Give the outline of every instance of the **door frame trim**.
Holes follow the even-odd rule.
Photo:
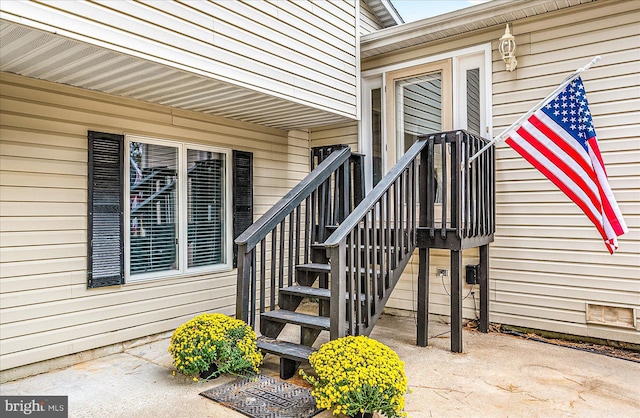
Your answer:
[[[442,112],[441,117],[442,131],[448,131],[452,129],[453,123],[453,82],[452,59],[448,59],[407,67],[385,73],[385,106],[387,153],[386,159],[388,167],[392,167],[399,157],[399,147],[398,138],[396,138],[396,117],[395,81],[422,75],[440,72],[442,73]]]

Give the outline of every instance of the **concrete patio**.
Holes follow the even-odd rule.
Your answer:
[[[640,363],[538,342],[499,333],[484,334],[467,330],[463,332],[464,354],[450,353],[447,324],[431,322],[430,335],[446,334],[431,339],[429,347],[422,348],[415,346],[415,326],[413,317],[383,315],[371,336],[388,345],[406,362],[406,371],[412,393],[406,396],[406,410],[411,417],[556,417],[565,416],[588,417],[625,417],[640,416]],[[129,349],[124,352],[89,361],[67,368],[3,384],[0,389],[1,395],[67,395],[69,399],[69,417],[240,417],[244,416],[200,396],[200,392],[233,379],[225,376],[209,382],[197,382],[180,375],[172,376],[171,356],[167,353],[168,338]],[[275,377],[278,373],[278,358],[267,356],[261,372]],[[322,418],[332,417],[325,411],[316,416]],[[289,382],[303,384],[297,376]]]

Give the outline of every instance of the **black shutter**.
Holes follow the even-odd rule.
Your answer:
[[[233,236],[234,240],[253,223],[253,154],[250,152],[239,151],[233,150]],[[237,246],[234,242],[233,247],[233,267],[237,267]]]
[[[88,280],[88,288],[93,288],[123,284],[124,280],[124,187],[123,165],[124,147],[124,136],[120,135],[89,131],[88,136],[88,262],[87,266]]]

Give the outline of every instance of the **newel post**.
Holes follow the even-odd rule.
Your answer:
[[[236,304],[236,318],[248,323],[249,305],[250,275],[252,263],[251,256],[251,252],[247,252],[247,243],[238,245],[238,268],[237,281]]]
[[[330,339],[333,340],[346,336],[346,332],[345,325],[347,320],[346,315],[346,288],[345,284],[346,272],[346,263],[344,259],[346,255],[346,239],[342,239],[337,247],[331,247],[327,249],[327,256],[329,257],[331,265],[330,282],[331,295],[330,304]]]

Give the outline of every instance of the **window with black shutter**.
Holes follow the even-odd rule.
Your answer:
[[[99,287],[184,274],[202,271],[214,271],[231,268],[232,258],[232,238],[244,230],[253,221],[252,172],[252,154],[247,152],[232,152],[226,149],[139,137],[89,132],[89,250],[88,287]],[[237,211],[237,216],[232,216],[232,211]]]
[[[253,154],[250,152],[233,150],[233,238],[235,239],[253,223]],[[237,245],[233,244],[233,267],[237,267]]]
[[[93,288],[123,284],[124,279],[124,204],[123,193],[124,189],[123,180],[123,149],[124,137],[120,135],[89,131],[88,136],[88,264],[87,268],[88,278],[88,287]]]

